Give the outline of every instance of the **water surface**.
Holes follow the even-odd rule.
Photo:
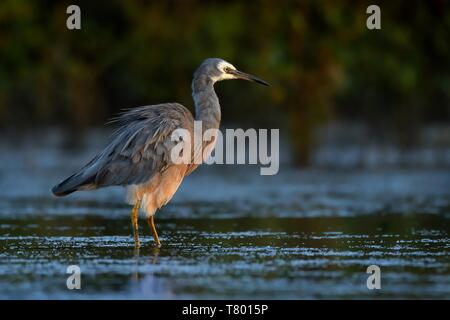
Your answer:
[[[124,203],[122,188],[113,188],[56,199],[48,193],[51,186],[89,157],[89,155],[54,151],[39,152],[26,150],[1,153],[0,186],[0,298],[77,299],[135,298],[140,299],[210,299],[241,298],[246,299],[353,298],[450,298],[450,267],[449,260],[450,178],[447,170],[367,170],[363,171],[299,170],[283,168],[277,176],[261,178],[257,167],[203,167],[186,179],[173,201],[157,213],[157,225],[163,245],[161,249],[154,248],[149,230],[144,220],[140,222],[142,249],[134,250],[131,226],[129,221],[130,207]],[[79,265],[82,273],[82,290],[67,290],[67,266]],[[382,290],[368,290],[366,268],[373,264],[381,267]]]

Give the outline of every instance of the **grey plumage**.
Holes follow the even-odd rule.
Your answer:
[[[140,184],[149,180],[155,173],[163,171],[170,165],[170,151],[176,142],[171,141],[171,133],[178,128],[185,128],[189,130],[192,126],[194,120],[190,112],[182,105],[175,103],[162,104],[147,106],[131,109],[110,122],[115,123],[119,126],[112,135],[111,141],[105,149],[76,173],[53,188],[52,192],[59,196],[66,195],[78,190],[90,190],[110,186]]]
[[[127,111],[111,121],[119,126],[113,134],[111,141],[105,149],[77,172],[54,187],[51,191],[58,196],[63,196],[79,190],[90,190],[109,186],[141,184],[152,178],[156,173],[164,171],[170,164],[170,152],[175,143],[171,141],[170,135],[175,129],[182,128],[192,131],[194,118],[188,109],[177,103],[166,103],[135,108]],[[233,66],[221,59],[215,58],[210,58],[205,60],[195,72],[192,84],[193,97],[196,109],[196,120],[202,120],[203,129],[218,128],[220,123],[221,116],[220,105],[213,86],[216,81],[220,81],[224,74],[223,68],[227,68],[231,71],[236,71]],[[259,79],[246,74],[249,80]],[[233,79],[237,77],[232,75],[223,79]],[[187,174],[197,167],[192,165]]]
[[[65,180],[53,187],[52,192],[57,196],[64,196],[79,190],[91,190],[109,186],[128,186],[130,203],[144,207],[148,217],[153,215],[158,208],[167,203],[176,191],[183,178],[194,170],[198,165],[191,160],[190,164],[174,164],[171,160],[171,152],[176,143],[171,137],[173,130],[182,129],[188,130],[194,137],[194,118],[188,109],[177,103],[166,103],[135,108],[124,112],[112,121],[117,127],[108,146],[83,167]],[[239,71],[231,64],[221,59],[211,58],[205,60],[194,73],[192,84],[192,94],[195,106],[196,114],[195,120],[201,120],[203,129],[219,129],[221,114],[219,101],[214,89],[214,82],[230,79],[244,79],[268,85],[265,82],[253,76]],[[133,223],[135,227],[135,241],[137,230],[137,220]],[[193,161],[195,155],[190,154]],[[206,144],[212,142],[204,142],[203,148]]]

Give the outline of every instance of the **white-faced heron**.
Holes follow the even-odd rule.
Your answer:
[[[186,129],[194,135],[194,118],[188,109],[178,103],[167,103],[140,107],[128,110],[114,120],[119,125],[114,133],[108,146],[78,171],[57,185],[53,187],[52,191],[55,196],[65,196],[78,190],[92,190],[109,186],[127,186],[128,192],[128,198],[133,207],[131,217],[134,234],[135,245],[139,248],[140,244],[138,233],[138,213],[141,208],[146,212],[147,220],[158,248],[160,243],[155,226],[154,219],[155,212],[171,199],[180,185],[184,177],[192,172],[198,165],[196,161],[185,164],[174,163],[171,159],[171,152],[175,145],[171,136],[175,129]],[[221,59],[215,58],[209,58],[204,61],[195,72],[192,83],[192,94],[195,106],[195,120],[201,120],[203,130],[219,128],[221,113],[218,98],[214,90],[215,82],[231,79],[241,79],[253,81],[265,85],[269,85],[259,78],[239,71],[231,64]],[[214,149],[215,140],[204,142],[202,148],[207,148],[209,153]]]

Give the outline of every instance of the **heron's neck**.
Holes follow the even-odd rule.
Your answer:
[[[214,83],[209,77],[195,77],[192,83],[192,94],[195,106],[195,120],[201,120],[203,124],[203,128],[206,129],[214,128],[215,129],[219,128],[221,117],[221,113],[219,101],[213,87]]]

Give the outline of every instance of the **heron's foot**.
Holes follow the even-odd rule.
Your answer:
[[[152,215],[151,217],[147,218],[147,221],[149,225],[151,231],[154,238],[155,244],[156,247],[159,248],[161,247],[161,243],[158,236],[155,225],[154,220],[154,216]]]
[[[136,249],[139,249],[141,246],[141,244],[138,236],[134,236],[135,246]]]
[[[138,228],[138,217],[140,205],[141,204],[139,200],[135,205],[132,210],[131,219],[133,229],[133,233],[135,244],[135,248],[139,248],[141,244],[140,244]]]

